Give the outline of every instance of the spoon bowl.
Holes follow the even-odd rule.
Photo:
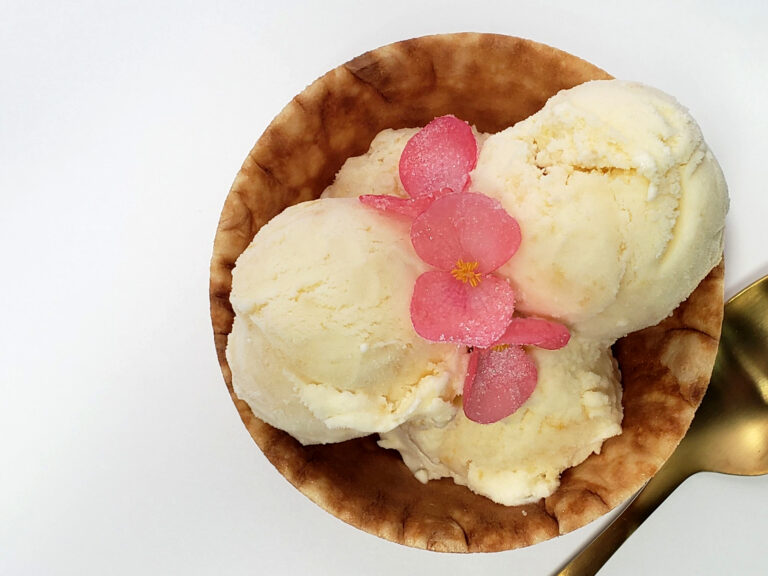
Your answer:
[[[606,529],[559,572],[557,576],[584,576],[596,574],[617,549],[667,497],[686,479],[694,473],[706,471],[738,475],[760,475],[768,473],[768,275],[741,291],[726,303],[721,339],[710,384],[688,432],[670,458],[627,507]]]
[[[768,277],[764,277],[729,300],[726,305],[721,340],[710,385],[690,429],[675,454],[675,460],[681,464],[690,463],[691,472],[706,471],[743,475],[759,475],[768,473]]]

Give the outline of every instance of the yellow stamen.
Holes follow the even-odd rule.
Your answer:
[[[451,273],[453,277],[462,282],[471,284],[469,286],[476,287],[481,282],[482,278],[480,274],[475,271],[479,264],[478,262],[464,262],[463,260],[459,259]]]
[[[499,345],[492,346],[491,349],[498,352],[508,349],[511,346],[508,344],[497,344]]]

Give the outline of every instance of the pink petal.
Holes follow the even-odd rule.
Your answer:
[[[469,172],[475,167],[477,159],[477,143],[470,127],[467,123],[449,115],[434,119],[411,138],[406,145],[400,158],[399,169],[400,178],[404,188],[409,195],[415,198],[443,188],[448,187],[458,192],[463,192],[469,184]]]
[[[507,282],[494,276],[484,276],[476,287],[455,279],[448,271],[428,271],[417,278],[411,301],[411,318],[415,331],[425,339],[433,341],[447,341],[460,343],[470,346],[486,347],[492,345],[504,332],[510,321],[514,308],[514,294]]]
[[[446,195],[435,200],[414,222],[411,229],[411,238],[414,248],[422,260],[440,269],[450,271],[460,259],[466,262],[478,262],[477,273],[486,274],[496,269],[508,260],[516,252],[521,240],[520,230],[516,220],[507,213],[498,201],[482,194],[472,193]]]
[[[564,347],[568,342],[570,338],[569,330],[564,325],[539,318],[530,317],[526,318],[514,318],[496,344],[525,345],[531,345],[550,350],[554,350]]]
[[[522,406],[534,391],[537,381],[537,369],[535,364],[520,346],[511,346],[502,350],[493,349],[473,350],[470,356],[470,361],[464,387],[463,402],[464,414],[472,421],[483,424],[496,422],[512,414]]]
[[[415,218],[427,209],[432,203],[437,198],[453,192],[450,188],[445,188],[416,198],[405,198],[389,195],[360,195],[359,200],[365,205],[389,214],[395,214],[411,218]]]

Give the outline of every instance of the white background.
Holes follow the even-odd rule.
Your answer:
[[[384,1],[134,2],[12,0],[4,2],[0,22],[0,539],[0,575],[179,574],[551,574],[604,524],[600,523],[532,548],[498,554],[455,556],[405,549],[353,529],[313,505],[277,474],[250,439],[227,394],[216,360],[208,313],[208,265],[219,212],[230,185],[252,144],[289,99],[322,73],[371,48],[417,35],[458,31],[498,32],[531,38],[579,55],[621,78],[642,81],[672,93],[693,112],[724,169],[733,201],[728,219],[726,284],[728,295],[768,272],[768,143],[767,4],[763,2],[519,2]],[[703,473],[685,483],[611,560],[601,575],[762,574],[768,528],[768,478],[734,478]]]

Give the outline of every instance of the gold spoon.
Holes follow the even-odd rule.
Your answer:
[[[602,533],[568,563],[556,576],[590,576],[596,574],[618,548],[681,483],[694,473],[705,471],[739,475],[760,475],[768,473],[768,275],[743,290],[728,301],[725,310],[721,340],[710,384],[689,430],[671,457],[628,506]]]

